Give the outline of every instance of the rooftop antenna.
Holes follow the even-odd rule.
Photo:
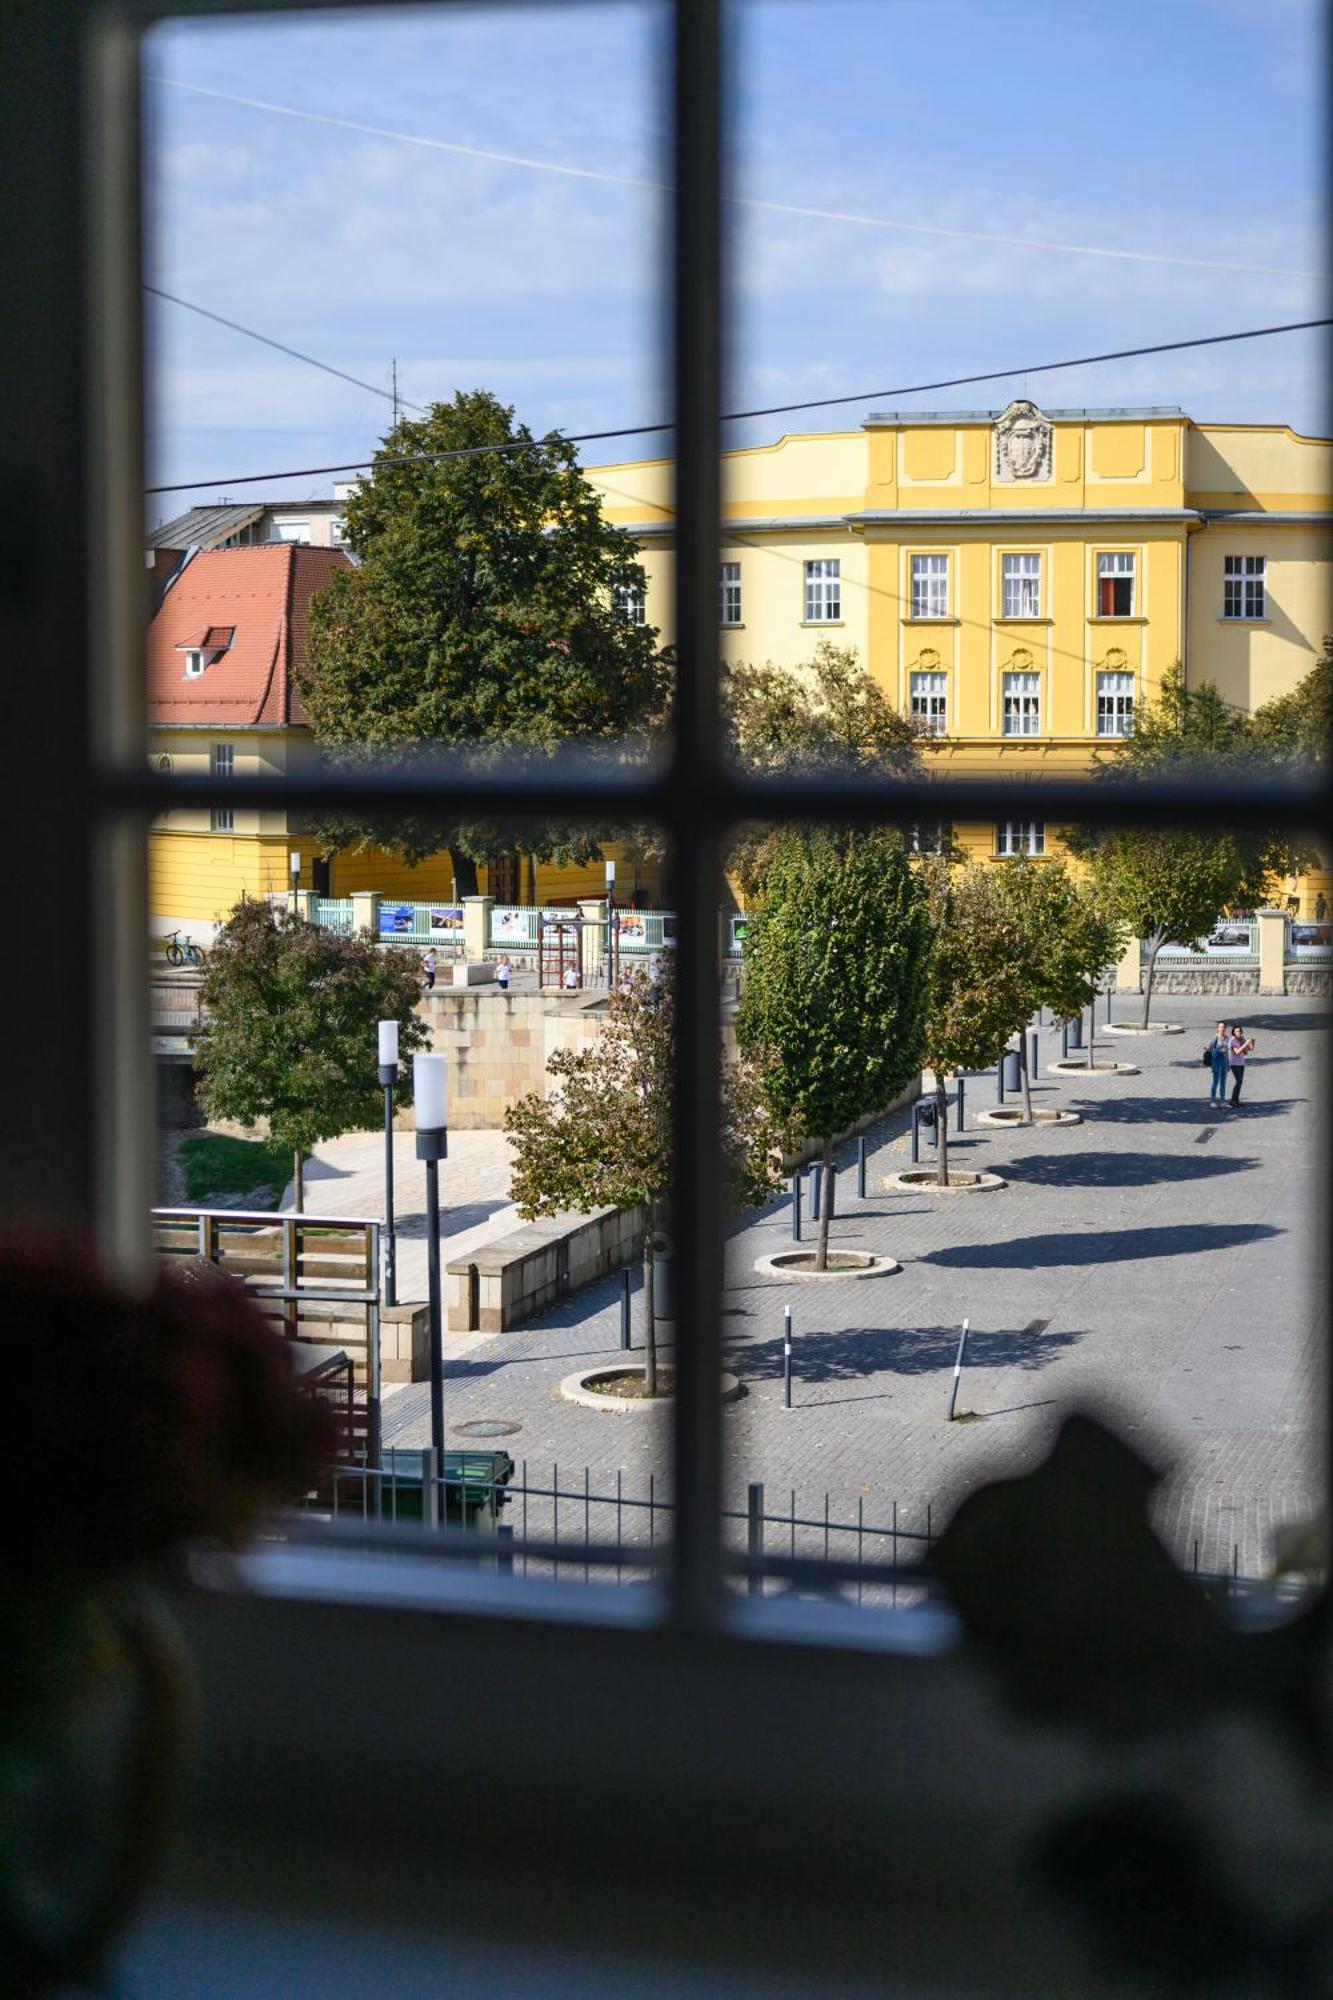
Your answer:
[[[393,420],[393,424],[396,429],[400,419],[400,403],[396,355],[391,360],[391,373]]]

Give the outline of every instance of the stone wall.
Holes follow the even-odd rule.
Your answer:
[[[585,1214],[569,1213],[519,1226],[488,1242],[447,1266],[447,1326],[452,1331],[501,1332],[642,1254],[646,1215],[641,1208],[622,1210],[607,1207]]]
[[[546,1062],[555,1049],[584,1046],[594,1040],[607,1007],[606,993],[573,995],[439,987],[423,999],[417,1010],[431,1030],[432,1047],[449,1057],[449,1122],[453,1129],[495,1129],[502,1125],[505,1110],[526,1093],[547,1089]],[[412,1121],[410,1109],[398,1121],[407,1127]]]

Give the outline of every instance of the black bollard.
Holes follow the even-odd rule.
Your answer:
[[[822,1162],[814,1162],[811,1166],[811,1223],[821,1221],[822,1172]]]
[[[1037,1032],[1033,1031],[1030,1036],[1029,1073],[1030,1077],[1034,1077],[1038,1074],[1039,1064],[1038,1053],[1039,1045]]]
[[[786,1306],[784,1310],[783,1383],[783,1408],[792,1409],[792,1307]]]
[[[957,1099],[957,1130],[960,1134],[964,1129],[965,1089],[965,1077],[960,1073],[957,1079],[958,1092]]]
[[[621,1273],[620,1312],[620,1344],[622,1350],[629,1350],[631,1346],[631,1279],[629,1266],[624,1266]]]
[[[802,1241],[801,1210],[801,1176],[798,1170],[792,1177],[792,1240],[798,1243]]]
[[[867,1143],[865,1137],[861,1136],[858,1140],[858,1198],[864,1200],[866,1196],[867,1154]]]
[[[913,1104],[911,1114],[910,1158],[913,1165],[919,1164],[919,1104]]]

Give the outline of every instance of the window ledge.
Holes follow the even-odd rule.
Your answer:
[[[900,621],[905,624],[916,625],[957,626],[961,623],[960,618],[952,616],[932,616],[905,614]]]
[[[719,630],[724,632],[729,631],[736,631],[745,629],[745,621],[721,621],[719,625]]]
[[[1104,625],[1144,625],[1149,621],[1144,614],[1089,614],[1088,622]]]
[[[1267,626],[1273,623],[1272,619],[1266,616],[1260,617],[1226,616],[1219,616],[1217,621],[1220,625],[1229,626],[1245,625],[1250,626]]]
[[[799,622],[802,629],[825,629],[842,627],[846,622],[839,617],[838,619],[820,619],[814,620],[804,619]]]
[[[1054,626],[1055,620],[1051,616],[1032,616],[997,614],[993,620],[995,624],[1012,625],[1047,626]]]

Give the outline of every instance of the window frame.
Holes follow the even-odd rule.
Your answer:
[[[1000,560],[1000,617],[1006,620],[1037,621],[1042,618],[1042,556],[1040,551],[1024,550],[1001,551]],[[1021,596],[1021,586],[1028,581],[1032,582],[1034,603],[1032,608],[1026,610],[1012,609],[1009,600],[1010,584],[1014,584]],[[1029,564],[1034,566],[1030,571],[1016,570],[1011,576],[1010,565]]]
[[[1108,621],[1140,617],[1139,565],[1137,549],[1116,549],[1096,549],[1094,561],[1094,592],[1092,617]],[[1129,608],[1105,611],[1101,608],[1103,580],[1114,584],[1129,579]],[[1127,567],[1102,569],[1104,564],[1127,564]]]
[[[740,559],[725,559],[719,562],[719,628],[724,629],[735,629],[743,625],[743,590]],[[728,615],[728,609],[734,591],[735,616]]]
[[[1009,740],[1026,739],[1042,735],[1043,690],[1041,670],[1030,668],[1005,668],[1001,676],[1001,737]],[[1010,727],[1011,715],[1014,722],[1020,726]]]
[[[675,356],[677,698],[664,766],[637,786],[561,764],[487,780],[443,759],[435,777],[335,777],[323,769],[233,780],[245,809],[428,809],[446,788],[453,804],[515,819],[620,814],[660,821],[671,840],[680,889],[676,957],[681,1000],[676,1118],[678,1374],[672,1455],[677,1517],[660,1590],[596,1595],[499,1579],[305,1558],[298,1550],[220,1571],[190,1615],[219,1672],[209,1676],[211,1773],[246,1771],[270,1791],[277,1767],[304,1779],[290,1788],[314,1821],[307,1785],[327,1765],[329,1799],[344,1806],[347,1747],[362,1745],[369,1702],[412,1784],[471,1769],[478,1810],[536,1779],[549,1818],[605,1796],[606,1774],[578,1762],[577,1744],[604,1745],[606,1712],[629,1686],[653,1728],[621,1732],[616,1783],[645,1823],[677,1747],[702,1753],[688,1774],[724,1801],[746,1792],[745,1844],[773,1819],[770,1775],[754,1769],[816,1674],[828,1695],[793,1739],[784,1783],[827,1805],[830,1771],[838,1775],[837,1830],[850,1847],[883,1833],[886,1811],[948,1835],[986,1788],[999,1795],[1023,1772],[1027,1814],[1038,1782],[1032,1734],[1007,1727],[945,1613],[841,1614],[835,1606],[737,1599],[720,1587],[722,1193],[712,1125],[718,1086],[716,945],[723,837],[744,819],[801,817],[847,824],[941,817],[940,789],[918,780],[742,780],[722,762],[716,680],[721,348],[722,38],[720,0],[677,0],[671,23],[674,157],[672,343]],[[10,380],[24,382],[0,454],[43,542],[88,555],[33,578],[25,602],[0,608],[13,657],[43,657],[41,692],[18,689],[1,794],[15,830],[61,883],[64,935],[97,957],[102,999],[89,1030],[83,981],[11,982],[0,1003],[10,1045],[58,1044],[62,1062],[13,1078],[0,1176],[12,1205],[92,1229],[109,1264],[138,1279],[152,1268],[147,1221],[155,1136],[148,1000],[146,853],[150,818],[209,804],[214,779],[144,768],[139,182],[137,33],[157,18],[215,12],[212,0],[159,9],[117,0],[98,10],[51,0],[60,33],[33,38],[9,145],[22,170],[0,185],[16,228],[43,242],[0,330]],[[1272,798],[1244,781],[1230,788],[1103,788],[1096,805],[1107,822],[1185,825],[1224,805],[1230,823],[1269,824]],[[383,1788],[384,1760],[362,1757],[358,1828],[401,1824],[402,1789]],[[1014,787],[995,777],[951,786],[949,818],[999,820]],[[1330,838],[1328,777],[1292,780],[1288,816]],[[1041,796],[1048,823],[1086,815],[1086,786],[1052,780]],[[815,1842],[810,1866],[827,1882],[839,1853]],[[273,1675],[274,1658],[302,1658],[302,1674]],[[13,21],[0,21],[0,51],[17,49]],[[896,1718],[887,1753],[878,1752],[885,1712]],[[231,13],[291,12],[242,0]]]
[[[1095,670],[1094,700],[1095,710],[1095,735],[1099,741],[1123,740],[1132,733],[1137,701],[1137,677],[1131,669],[1099,668]],[[1115,704],[1115,712],[1119,717],[1121,706],[1127,698],[1129,707],[1128,726],[1115,729],[1102,729],[1103,701],[1108,700]],[[1104,697],[1102,684],[1113,681],[1129,684],[1110,690]]]
[[[818,557],[803,559],[803,625],[834,625],[842,623],[841,578],[841,558]]]
[[[645,583],[624,582],[613,584],[611,594],[611,606],[613,615],[619,622],[633,626],[647,625],[647,587]]]
[[[942,622],[950,619],[951,587],[949,551],[926,550],[908,552],[908,617],[915,622]],[[922,566],[918,575],[918,565]]]
[[[909,712],[913,720],[923,724],[922,734],[932,737],[942,737],[948,735],[949,677],[947,669],[909,668]],[[937,682],[938,686],[918,692],[917,683],[924,681]],[[938,717],[928,706],[936,700],[940,703]]]
[[[995,821],[995,840],[994,853],[999,858],[1016,858],[1023,856],[1038,858],[1045,854],[1046,820],[1033,819]]]
[[[1268,607],[1267,556],[1236,552],[1223,555],[1223,603],[1221,616],[1224,623],[1258,623],[1268,621]],[[1235,600],[1239,608],[1229,609],[1227,605],[1234,591]],[[1257,592],[1257,609],[1253,608],[1253,595]]]

